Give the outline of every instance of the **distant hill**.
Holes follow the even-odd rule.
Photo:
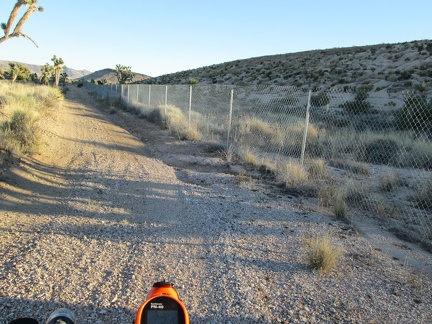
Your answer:
[[[41,74],[41,65],[37,65],[19,62],[13,61],[0,60],[0,68],[3,68],[8,69],[9,67],[9,62],[12,62],[22,64],[22,65],[27,67],[31,71],[39,75]],[[66,68],[65,71],[68,75],[69,79],[73,79],[80,78],[93,72],[86,70],[77,70],[70,68]]]
[[[254,85],[275,85],[294,86],[307,89],[319,89],[323,90],[334,87],[355,87],[363,83],[371,83],[375,91],[399,92],[417,87],[423,83],[428,84],[428,92],[432,91],[432,40],[420,40],[411,42],[353,47],[306,51],[302,52],[258,57],[233,61],[159,76],[142,81],[141,83],[166,84],[184,84],[188,82],[188,78],[195,78],[201,84]]]
[[[107,82],[113,84],[118,83],[118,79],[117,78],[115,69],[111,69],[107,68],[107,69],[100,70],[84,76],[79,79],[83,79],[87,81],[91,81],[92,80],[96,81],[105,79]],[[139,82],[147,79],[151,77],[145,74],[135,73],[135,76],[133,80],[135,82]]]

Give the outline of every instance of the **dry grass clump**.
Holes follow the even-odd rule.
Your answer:
[[[333,198],[332,205],[332,209],[334,214],[337,219],[343,219],[343,220],[347,218],[347,211],[348,207],[342,194],[336,194]]]
[[[345,220],[347,217],[348,206],[344,195],[336,185],[328,185],[322,187],[318,192],[318,197],[320,204],[325,207],[330,208],[337,219]]]
[[[338,187],[335,185],[326,185],[322,187],[321,187],[318,192],[318,199],[320,203],[323,207],[327,207],[327,208],[332,206],[334,197],[338,194]]]
[[[386,173],[380,178],[379,189],[384,192],[389,192],[393,191],[398,184],[399,182],[399,174],[395,172],[391,171],[390,171]]]
[[[198,129],[196,125],[192,125],[187,118],[183,113],[181,109],[177,107],[169,104],[166,108],[165,106],[160,106],[156,108],[150,113],[149,113],[147,118],[153,122],[161,125],[165,125],[171,133],[181,139],[188,140],[201,140],[202,136]]]
[[[281,163],[278,168],[276,176],[278,180],[288,187],[291,186],[296,186],[304,184],[308,179],[308,174],[303,166],[293,161],[289,161],[286,163]]]
[[[306,237],[302,239],[303,246],[304,252],[304,257],[309,266],[318,271],[322,273],[327,272],[336,267],[338,264],[339,259],[342,252],[341,248],[333,244],[333,237],[329,234],[322,235],[315,235],[311,237]]]
[[[329,165],[333,167],[346,170],[351,172],[355,174],[366,175],[370,175],[370,173],[369,166],[365,163],[353,161],[337,159],[334,159],[329,161]]]
[[[235,155],[234,153],[234,149],[232,145],[231,144],[228,148],[220,150],[219,152],[222,157],[229,163],[231,163],[233,160]]]
[[[246,164],[251,165],[257,165],[259,160],[257,156],[250,148],[246,148],[246,149],[241,150],[239,154],[240,157]]]
[[[315,159],[310,162],[310,165],[308,170],[311,178],[314,179],[321,179],[326,177],[328,173],[328,171],[326,167],[325,162],[323,159]]]
[[[398,219],[403,211],[404,210],[401,210],[400,206],[396,206],[393,204],[384,200],[380,201],[379,201],[374,204],[373,209],[373,210],[378,218],[382,219],[386,219],[393,218]]]
[[[274,130],[270,124],[270,123],[264,121],[255,117],[251,117],[244,119],[239,126],[239,130],[240,134],[254,133],[258,136],[272,137],[274,134]]]
[[[423,182],[422,182],[416,196],[414,198],[419,208],[428,210],[432,210],[432,177],[431,177],[424,179]]]
[[[0,130],[0,147],[4,148],[7,150],[16,154],[31,154],[36,152],[39,144],[41,131],[38,123],[39,118],[36,114],[30,110],[16,110],[12,112],[11,118],[2,123]]]
[[[63,96],[59,89],[50,87],[30,84],[18,84],[6,82],[0,82],[1,102],[0,107],[1,111],[0,118],[0,148],[8,151],[16,155],[37,153],[39,146],[41,133],[40,128],[39,121],[42,116],[48,114],[53,108],[57,108],[63,99]]]
[[[249,175],[244,173],[240,173],[236,175],[235,178],[238,183],[243,183],[252,181],[252,177]]]
[[[239,146],[243,146],[266,147],[275,137],[275,130],[271,124],[256,117],[246,117],[240,121],[238,127],[238,131],[236,136],[236,140]]]

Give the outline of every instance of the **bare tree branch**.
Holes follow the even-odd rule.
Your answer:
[[[18,0],[14,6],[12,10],[9,18],[7,24],[2,24],[2,28],[4,31],[4,36],[0,38],[0,43],[1,43],[12,37],[23,37],[28,38],[37,48],[38,46],[32,38],[22,32],[22,28],[24,24],[30,17],[33,12],[38,11],[43,11],[43,7],[36,7],[37,0]],[[13,24],[17,16],[22,5],[28,6],[27,10],[18,22],[15,27],[12,33],[10,32]]]
[[[4,30],[5,36],[9,37],[8,36],[9,34],[12,26],[17,16],[21,6],[24,4],[23,1],[17,1],[17,2],[13,8],[9,17],[8,21],[6,25],[6,29]]]

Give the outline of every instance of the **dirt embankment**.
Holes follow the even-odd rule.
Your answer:
[[[0,273],[0,316],[3,323],[19,316],[36,316],[42,323],[53,309],[63,306],[73,309],[81,323],[129,323],[154,282],[163,279],[174,281],[194,323],[271,323],[297,321],[315,322],[350,321],[431,322],[431,273],[419,270],[432,268],[431,256],[380,231],[369,231],[363,236],[350,227],[308,209],[308,203],[301,197],[288,196],[259,181],[240,182],[232,175],[226,172],[227,166],[208,145],[179,141],[155,126],[121,111],[111,115],[112,109],[96,103],[85,90],[70,87],[64,106],[55,115],[45,118],[43,125],[46,144],[42,154],[12,166],[0,182],[0,200],[1,226],[0,253],[4,265]],[[302,259],[301,238],[308,234],[332,232],[343,251],[339,268],[323,277],[310,270]]]

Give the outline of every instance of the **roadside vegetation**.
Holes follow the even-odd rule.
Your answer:
[[[302,239],[304,255],[305,260],[310,267],[322,273],[328,272],[336,268],[339,263],[340,258],[342,251],[340,247],[334,244],[334,239],[329,233],[322,235],[314,235],[310,237],[305,237]]]
[[[58,108],[63,98],[60,89],[41,85],[14,83],[3,81],[0,84],[0,150],[14,156],[30,155],[36,153],[40,147],[40,137],[41,133],[40,122],[42,118],[54,110]]]

